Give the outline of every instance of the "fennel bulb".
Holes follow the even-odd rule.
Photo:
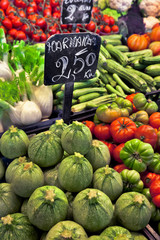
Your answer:
[[[37,86],[33,86],[33,92],[32,101],[34,101],[39,107],[42,113],[42,118],[46,118],[50,117],[51,113],[52,115],[53,103],[53,95],[52,88],[48,86],[46,86],[43,84],[44,85]]]
[[[6,80],[12,80],[13,78],[12,72],[11,71],[7,63],[3,61],[0,61],[0,77],[5,79]]]

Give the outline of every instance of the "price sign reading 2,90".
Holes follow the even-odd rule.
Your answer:
[[[97,66],[99,51],[100,47],[101,39],[97,34],[85,33],[73,33],[69,34],[58,34],[50,37],[47,41],[45,47],[45,68],[44,85],[51,85],[59,83],[63,83],[79,81],[90,79],[94,77]]]
[[[85,23],[89,23],[90,21],[92,8],[93,6],[93,0],[63,0],[61,14],[61,23],[64,24],[70,24]]]

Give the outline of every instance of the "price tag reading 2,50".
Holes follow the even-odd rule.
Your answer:
[[[63,0],[61,14],[61,23],[64,24],[76,24],[81,23],[81,24],[85,23],[89,23],[91,18],[91,13],[93,5],[93,0]]]
[[[101,38],[97,34],[87,33],[73,33],[69,34],[57,34],[51,37],[46,41],[45,48],[45,59],[44,82],[45,85],[55,85],[53,84],[72,82],[81,81],[90,79],[94,77],[97,66],[100,47],[101,42]]]

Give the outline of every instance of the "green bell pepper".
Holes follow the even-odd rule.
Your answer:
[[[120,159],[122,159],[123,163],[129,168],[135,170],[139,172],[144,172],[147,168],[148,165],[152,162],[154,154],[154,151],[152,147],[149,143],[142,142],[141,140],[137,139],[133,139],[126,142],[123,148],[120,152]]]
[[[140,175],[136,170],[132,170],[124,169],[120,174],[122,178],[123,184],[123,191],[126,192],[134,191],[138,192],[142,192],[144,185],[141,179],[140,180]]]

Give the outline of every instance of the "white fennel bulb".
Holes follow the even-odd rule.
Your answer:
[[[35,102],[27,100],[23,105],[22,108],[20,118],[21,118],[21,122],[23,125],[27,125],[39,122],[42,118],[42,114],[40,109],[38,105]]]
[[[6,79],[4,80],[8,80],[8,81],[13,79],[13,76],[11,71],[7,63],[3,61],[0,61],[0,77]]]
[[[42,113],[42,117],[43,119],[46,118],[50,117],[51,113],[52,115],[53,103],[53,94],[52,90],[50,86],[45,86],[44,84],[40,86],[33,86],[33,90],[32,101],[34,101],[39,107]]]

